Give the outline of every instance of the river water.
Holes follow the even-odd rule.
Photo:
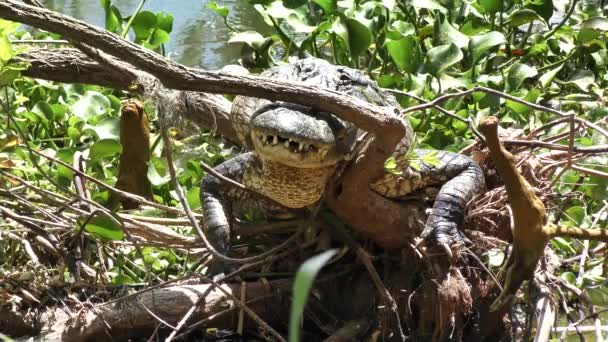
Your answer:
[[[235,63],[239,57],[241,48],[240,44],[226,44],[230,36],[229,31],[223,23],[223,19],[205,7],[209,0],[148,0],[142,9],[154,12],[165,11],[174,16],[173,30],[170,35],[170,40],[166,46],[166,50],[169,54],[170,58],[184,65],[209,69],[217,69],[227,64]],[[98,0],[42,0],[46,7],[51,9],[104,28],[105,14]],[[263,21],[261,15],[245,0],[217,0],[218,4],[230,8],[229,22],[243,30],[255,30],[266,33],[269,29]],[[124,17],[129,16],[139,4],[141,0],[116,0],[112,3],[118,8]]]

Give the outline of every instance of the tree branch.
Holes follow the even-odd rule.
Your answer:
[[[144,48],[97,27],[61,14],[12,0],[0,1],[0,17],[61,34],[68,40],[85,41],[90,45],[131,64],[156,77],[168,88],[183,90],[201,91],[213,93],[226,93],[266,98],[279,101],[283,100],[334,113],[342,119],[352,122],[362,129],[376,134],[382,142],[383,152],[388,156],[405,133],[406,122],[396,115],[394,109],[376,106],[365,101],[344,95],[338,92],[313,86],[305,86],[297,83],[252,76],[237,76],[185,67]]]

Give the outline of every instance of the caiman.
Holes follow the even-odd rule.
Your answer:
[[[354,147],[360,133],[354,125],[338,118],[333,114],[286,102],[274,102],[257,98],[237,96],[232,105],[231,118],[240,140],[249,151],[225,162],[214,168],[218,173],[241,183],[261,196],[239,189],[208,173],[202,183],[201,194],[205,219],[204,231],[215,248],[222,253],[228,252],[230,244],[230,224],[236,208],[249,210],[253,205],[271,217],[280,217],[289,209],[296,210],[313,206],[320,200],[329,180]],[[421,235],[426,243],[444,247],[468,241],[459,228],[463,220],[466,203],[485,188],[482,169],[471,158],[451,152],[415,149],[416,165],[410,165],[409,151],[414,135],[410,126],[394,153],[398,172],[385,173],[383,177],[369,184],[372,190],[386,198],[397,201],[414,191],[428,187],[440,187]],[[307,58],[288,65],[277,66],[263,72],[261,76],[298,82],[337,91],[382,106],[398,107],[397,100],[361,72],[347,67],[333,65],[323,60]],[[404,223],[403,232],[413,228]]]

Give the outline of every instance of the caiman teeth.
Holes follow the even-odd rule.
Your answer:
[[[303,150],[304,144],[303,143],[299,143],[298,150],[299,151],[301,152]]]
[[[277,144],[278,142],[278,137],[275,135],[273,135],[273,144]]]
[[[284,143],[285,148],[289,148],[289,140],[286,140]]]

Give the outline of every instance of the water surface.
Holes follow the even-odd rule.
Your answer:
[[[166,46],[166,50],[171,58],[184,65],[209,69],[216,69],[228,64],[236,62],[240,55],[241,44],[227,44],[230,32],[224,24],[223,19],[205,7],[209,0],[179,0],[175,1],[159,0],[148,0],[142,9],[154,12],[164,11],[173,15],[174,19],[173,30],[170,35],[171,39]],[[48,8],[104,28],[105,14],[98,0],[43,0],[44,5]],[[243,30],[255,30],[264,32],[269,29],[258,12],[244,0],[217,0],[218,4],[230,8],[229,22]],[[140,0],[114,0],[114,5],[119,8],[123,16],[129,16],[139,4]]]

